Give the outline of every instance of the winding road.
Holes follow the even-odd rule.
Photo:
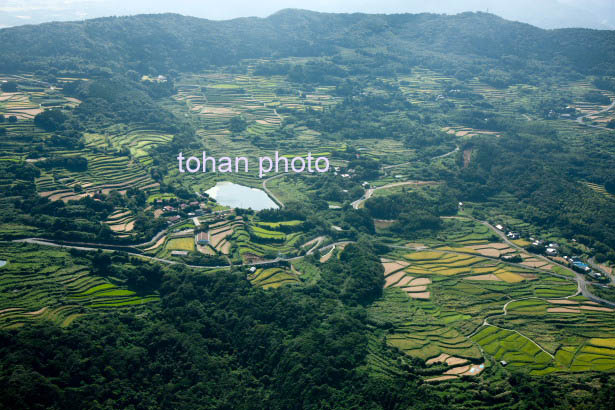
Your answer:
[[[284,206],[283,202],[277,197],[267,188],[266,183],[274,179],[287,175],[289,174],[287,173],[281,173],[263,180],[262,185],[263,190],[267,193],[280,208],[283,208]]]
[[[583,120],[588,117],[591,116],[599,114],[610,110],[615,107],[615,98],[611,103],[610,105],[603,109],[595,112],[591,112],[587,114],[578,117],[573,121],[576,121],[578,124],[594,128],[608,130],[612,130],[606,127],[589,124],[586,124]]]
[[[533,254],[533,256],[554,265],[556,265],[574,274],[574,279],[578,285],[578,293],[580,293],[587,298],[595,302],[603,304],[611,307],[615,307],[615,303],[596,296],[589,291],[587,287],[587,281],[585,276],[556,261],[550,259],[542,255]],[[510,246],[520,251],[526,252],[523,248],[515,244],[507,238],[504,233],[485,221],[480,221],[473,218],[472,219],[490,228]],[[551,275],[556,276],[570,280],[570,277],[552,272],[550,272]]]

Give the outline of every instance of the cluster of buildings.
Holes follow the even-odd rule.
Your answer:
[[[508,231],[507,233],[506,229],[503,225],[499,224],[498,224],[494,226],[496,227],[495,228],[502,232],[506,233],[506,237],[511,240],[515,240],[520,239],[520,235],[518,232],[512,231]],[[459,203],[460,208],[464,204],[460,203]]]
[[[169,224],[172,224],[180,220],[183,217],[179,214],[182,213],[189,217],[193,217],[198,216],[203,214],[206,204],[198,201],[192,201],[188,203],[184,202],[177,204],[168,204],[164,205],[165,201],[161,199],[157,199],[154,204],[158,207],[162,206],[161,207],[162,215],[166,217]]]
[[[568,266],[577,272],[585,274],[597,280],[602,280],[607,279],[602,273],[595,271],[586,263],[582,261],[580,257],[576,256],[571,257],[563,255],[565,256],[561,256],[560,261],[563,259]],[[544,253],[546,256],[554,258],[560,256],[560,245],[553,242],[548,242],[530,237],[531,245],[530,250],[536,253]],[[512,231],[508,231],[502,224],[495,225],[496,229],[506,233],[506,237],[511,240],[520,239],[520,233]]]
[[[532,247],[537,248],[539,249],[544,247],[544,253],[548,256],[555,257],[559,255],[559,244],[551,242],[552,243],[546,243],[545,241],[532,238],[529,239],[532,240]]]

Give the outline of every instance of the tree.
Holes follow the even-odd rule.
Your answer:
[[[234,133],[238,133],[244,131],[247,127],[247,123],[245,119],[240,116],[236,116],[230,119],[229,129]]]
[[[8,122],[11,123],[16,123],[17,121],[17,117],[13,115],[8,117]]]
[[[0,85],[0,89],[5,92],[16,92],[17,90],[17,83],[12,81],[8,81],[8,82],[3,83]]]
[[[5,120],[5,116],[2,114],[0,114],[0,123],[3,123]]]
[[[51,109],[38,114],[34,118],[34,124],[38,127],[43,129],[47,131],[54,131],[61,127],[62,124],[67,120],[67,116],[59,110],[55,109]]]

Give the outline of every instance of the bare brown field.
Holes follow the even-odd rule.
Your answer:
[[[430,359],[425,362],[428,366],[429,365],[436,363],[445,363],[446,359],[450,357],[451,356],[445,353],[443,353],[438,356]]]
[[[463,364],[467,362],[468,360],[463,358],[459,358],[454,356],[452,356],[447,359],[446,360],[446,364],[450,365],[448,366],[453,366]]]
[[[414,277],[410,276],[406,276],[393,286],[398,287],[406,286],[410,281],[414,279]]]
[[[231,243],[227,241],[228,242],[224,242],[224,244],[220,247],[219,251],[223,254],[228,255],[230,251],[231,245]]]
[[[544,265],[548,265],[548,263],[544,261],[525,261],[521,262],[522,265],[533,268],[540,268],[546,266]]]
[[[445,374],[443,375],[457,375],[465,373],[470,370],[470,366],[468,365],[464,365],[466,366],[461,366],[452,368],[443,373]]]
[[[610,308],[595,306],[579,306],[579,309],[586,310],[594,311],[613,312],[614,310]]]
[[[402,272],[395,273],[390,275],[385,278],[385,283],[384,287],[386,288],[389,287],[399,281],[405,274],[406,273],[402,271]]]
[[[230,115],[239,114],[238,112],[234,110],[229,108],[219,107],[208,106],[204,106],[201,111],[201,113],[206,114],[228,114]]]
[[[229,236],[233,234],[233,230],[231,227],[230,229],[214,234],[210,230],[210,242],[212,246],[217,247],[220,243],[223,240]]]
[[[499,257],[500,255],[500,251],[496,249],[490,249],[486,248],[488,249],[478,249],[476,250],[480,255],[490,257]]]
[[[420,293],[407,293],[409,297],[413,298],[414,299],[429,299],[430,297],[430,292],[424,292]]]
[[[546,301],[553,304],[570,305],[576,305],[580,304],[578,302],[566,299],[549,299]]]
[[[482,274],[484,275],[469,276],[464,278],[466,280],[491,281],[501,281],[500,277],[499,279],[495,274]]]
[[[473,246],[473,248],[479,250],[477,249],[492,248],[502,250],[506,249],[510,249],[510,248],[506,243],[492,242],[494,243],[490,243],[483,245],[477,245]]]
[[[24,314],[29,315],[39,315],[46,311],[49,308],[46,306],[36,311],[28,312],[24,312]]]
[[[402,261],[391,261],[382,259],[381,261],[384,268],[384,274],[385,276],[409,266],[409,263]]]
[[[411,286],[416,286],[427,285],[432,283],[431,279],[427,278],[417,278],[413,280],[410,283]]]
[[[131,221],[129,222],[124,224],[110,225],[109,226],[112,231],[117,232],[129,232],[133,230],[134,228],[135,221]]]
[[[547,312],[552,313],[578,313],[582,312],[578,309],[574,308],[559,307],[555,307],[557,308],[549,308],[548,307]]]
[[[197,245],[196,247],[199,252],[204,254],[207,255],[214,255],[217,253],[209,246],[205,246]]]
[[[152,250],[157,248],[163,244],[166,238],[165,236],[162,236],[155,244],[150,247],[145,249],[145,251],[147,251]]]

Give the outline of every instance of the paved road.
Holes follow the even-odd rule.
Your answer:
[[[302,247],[308,246],[312,246],[311,247],[306,253],[306,255],[311,255],[321,244],[324,240],[326,236],[320,236],[318,237],[313,239],[305,243]]]
[[[453,150],[444,154],[432,157],[431,160],[433,160],[446,157],[454,154],[460,150],[459,146],[455,146],[457,147]],[[392,168],[399,167],[405,165],[411,164],[412,162],[413,161],[409,161],[401,163],[386,166],[382,166],[380,169],[384,171]]]
[[[116,250],[105,248],[106,245],[101,245],[97,247],[93,244],[90,246],[74,245],[62,244],[47,240],[36,238],[27,238],[23,239],[15,240],[11,242],[17,242],[34,244],[46,246],[70,249],[75,249],[85,251],[93,251],[104,250],[112,252],[115,252]],[[125,251],[127,253],[131,255],[153,261],[174,265],[179,264],[196,269],[229,269],[232,267],[228,265],[209,266],[191,265],[182,262],[159,258],[153,257],[133,252]],[[264,265],[283,261],[287,261],[289,262],[303,258],[305,256],[295,256],[297,257],[283,258],[279,257],[271,260],[249,263],[243,263],[233,266],[253,266]],[[315,251],[315,249],[311,249],[310,251]]]
[[[47,240],[36,238],[27,238],[25,239],[14,240],[13,242],[17,242],[34,244],[46,246],[87,251],[92,251],[105,250],[113,252],[116,250],[106,248],[107,245],[99,245],[98,247],[94,244],[91,246],[76,245],[62,244]],[[189,265],[182,262],[153,257],[129,251],[124,251],[127,253],[134,256],[154,261],[173,265],[178,264],[182,264],[192,268],[201,269],[205,268],[209,269],[218,268],[229,268],[231,267],[226,265],[218,266],[207,266]]]
[[[601,126],[600,126],[589,124],[584,123],[583,119],[587,117],[605,112],[611,110],[614,106],[615,108],[615,99],[614,99],[611,104],[607,107],[603,109],[596,112],[592,112],[581,116],[576,118],[575,120],[578,124],[594,128],[602,129],[607,130],[611,130],[611,129]]]
[[[154,257],[122,249],[121,251],[131,255],[149,260],[168,264],[172,265],[181,264],[191,268],[200,269],[229,269],[233,266],[253,266],[264,265],[284,261],[289,262],[303,258],[304,255],[297,256],[288,258],[278,257],[272,260],[268,260],[257,262],[247,263],[243,263],[235,265],[222,265],[212,266],[190,265],[183,262]],[[58,243],[51,240],[40,238],[26,238],[11,241],[14,242],[36,244],[38,245],[86,251],[93,251],[104,250],[114,252],[119,250],[109,248],[110,245],[89,243],[90,244],[80,244]],[[311,247],[305,255],[311,255],[317,250],[326,238],[325,236],[319,236],[307,242]],[[321,249],[328,249],[329,247],[353,242],[351,241],[342,241],[330,244]]]
[[[432,160],[447,157],[454,154],[460,150],[459,146],[455,146],[457,147],[453,150],[447,153],[433,157],[432,156]]]
[[[267,188],[266,183],[273,179],[288,175],[287,173],[283,173],[268,178],[264,180],[263,179],[262,185],[263,189],[280,207],[280,208],[284,207],[284,205],[282,201],[278,198]]]

